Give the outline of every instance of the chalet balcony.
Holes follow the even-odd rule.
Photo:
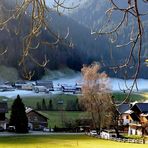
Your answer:
[[[139,128],[142,124],[141,123],[136,121],[132,121],[132,122],[128,124],[131,126],[139,126]]]

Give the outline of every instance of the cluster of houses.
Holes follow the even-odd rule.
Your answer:
[[[1,84],[0,85],[0,90],[1,92],[6,91],[12,91],[16,89],[23,90],[32,90],[37,93],[41,92],[45,92],[48,93],[50,91],[54,91],[53,84],[53,82],[51,81],[40,81],[42,80],[38,81],[33,81],[35,82],[31,81],[33,82],[27,81],[23,81],[24,80],[20,81],[17,81],[13,83],[14,82],[5,82]]]
[[[63,84],[59,84],[56,86],[53,85],[53,81],[49,80],[50,81],[40,80],[39,80],[37,81],[32,82],[28,81],[16,81],[15,83],[9,82],[7,82],[0,84],[0,92],[9,91],[14,91],[15,89],[24,90],[34,91],[36,93],[42,92],[49,93],[51,91],[60,91],[64,93],[66,92],[66,93],[68,92],[73,94],[78,93],[82,92],[81,91],[81,86],[82,88],[81,84],[75,83],[77,84],[71,85]]]
[[[122,104],[118,106],[119,117],[119,121],[118,125],[123,127],[125,132],[126,132],[130,135],[138,135],[142,136],[144,133],[144,135],[148,135],[148,103],[140,103],[130,104],[124,103],[126,104]]]
[[[123,130],[124,132],[129,134],[130,135],[148,135],[148,103],[139,103],[131,104],[126,103],[119,105],[117,108],[117,110],[119,114],[118,125],[123,128]],[[30,108],[26,108],[26,114],[28,118],[28,122],[29,122],[28,126],[30,129],[31,130],[41,130],[48,127],[48,118],[39,112]],[[8,109],[7,102],[0,102],[0,127],[3,127],[1,128],[6,129],[8,125],[8,120],[5,115],[8,111]]]
[[[28,126],[30,130],[43,130],[43,129],[48,127],[48,118],[39,112],[34,110],[30,108],[26,108],[26,114],[28,118]],[[1,129],[2,129],[6,130],[9,125],[8,126],[9,122],[9,121],[7,117],[6,118],[6,113],[8,113],[8,107],[7,102],[0,102],[0,125]]]

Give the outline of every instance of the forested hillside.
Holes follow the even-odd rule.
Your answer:
[[[107,53],[106,51],[108,44],[101,44],[108,41],[104,38],[100,38],[96,41],[94,37],[90,35],[90,30],[87,28],[79,24],[75,21],[65,16],[59,16],[56,12],[52,12],[48,14],[48,19],[53,21],[48,22],[52,30],[62,38],[66,36],[69,27],[69,36],[67,41],[59,42],[59,44],[55,46],[50,47],[47,45],[41,45],[36,49],[30,51],[34,58],[39,62],[43,62],[45,54],[50,62],[45,67],[52,70],[56,69],[60,69],[64,67],[68,67],[74,70],[80,70],[83,64],[87,64],[100,60],[100,57],[104,57]],[[8,66],[15,67],[19,70],[21,77],[23,71],[22,67],[18,65],[19,61],[21,60],[23,41],[24,37],[28,34],[30,25],[31,24],[29,14],[28,12],[23,18],[21,25],[17,20],[13,20],[3,29],[1,29],[0,42],[0,49],[2,54],[4,50],[8,51],[2,55],[0,61],[0,65],[4,65]],[[44,69],[40,67],[34,63],[28,58],[25,62],[25,66],[30,70],[36,71],[34,77],[38,79],[44,74]],[[46,28],[43,28],[40,36],[36,38],[34,42],[35,46],[39,41],[48,42],[54,42],[54,38],[46,32]],[[13,5],[12,0],[10,3],[6,3],[10,0],[3,2],[3,6],[0,15],[2,18],[6,18],[11,15],[9,10],[12,9]],[[72,41],[73,47],[69,48],[68,43],[66,42]],[[19,27],[19,33],[16,33],[18,30]]]
[[[108,9],[112,7],[108,0],[88,0],[77,9],[70,13],[69,16],[77,21],[81,24],[88,28],[93,30],[94,31],[98,31],[102,28],[107,28],[108,32],[112,28],[114,28],[115,24],[119,24],[119,23],[123,17],[123,14],[119,11],[115,11],[111,16],[111,18],[109,22],[108,20],[107,13],[106,13]],[[109,53],[111,50],[112,61],[111,59],[110,65],[114,65],[123,62],[129,53],[130,46],[120,48],[116,48],[116,45],[121,44],[127,43],[129,41],[130,35],[130,31],[134,23],[134,31],[136,31],[137,27],[135,23],[136,19],[135,17],[134,19],[129,15],[128,19],[128,23],[123,26],[118,34],[117,42],[115,43],[110,43]],[[148,77],[146,73],[147,69],[147,68],[144,62],[145,60],[148,56],[148,49],[147,51],[148,44],[147,40],[148,32],[148,15],[144,15],[140,18],[142,18],[142,22],[144,27],[143,42],[142,51],[142,55],[141,60],[142,58],[141,67],[141,71],[139,77],[146,78]],[[148,11],[148,5],[140,0],[138,2],[138,7],[141,14],[146,14],[144,13]],[[114,2],[116,2],[120,8],[126,8],[127,6],[127,2],[118,0]],[[129,75],[132,75],[132,71],[134,71],[134,67],[130,67],[127,71]],[[122,75],[118,73],[117,75],[120,77]],[[135,57],[135,62],[137,59],[137,57]]]
[[[119,73],[115,73],[108,68],[116,63],[121,63],[129,52],[128,48],[120,49],[116,49],[114,44],[111,44],[107,37],[103,36],[97,37],[91,35],[91,27],[95,28],[100,27],[103,23],[105,19],[104,11],[107,9],[108,5],[102,0],[92,0],[86,1],[85,7],[81,6],[72,12],[70,16],[60,15],[53,11],[49,12],[47,19],[48,23],[52,30],[62,38],[66,36],[68,29],[69,31],[69,35],[67,39],[60,42],[55,46],[51,46],[40,44],[37,49],[30,50],[32,56],[39,62],[42,63],[44,59],[45,54],[49,62],[45,68],[40,67],[36,64],[28,57],[27,57],[25,61],[25,65],[29,71],[31,70],[36,72],[33,79],[37,79],[41,78],[44,74],[46,69],[56,70],[68,67],[76,71],[80,70],[83,64],[89,64],[95,61],[100,62],[102,66],[102,70],[104,70],[112,77],[122,77],[122,71],[119,71]],[[31,23],[30,20],[29,10],[24,16],[22,20],[21,24],[15,19],[9,22],[9,24],[0,30],[0,53],[2,53],[0,60],[0,65],[4,65],[18,69],[20,75],[23,79],[23,67],[18,65],[22,57],[22,50],[24,37],[29,33]],[[9,10],[13,8],[13,0],[8,0],[4,1],[1,1],[0,17],[4,19],[11,15]],[[33,41],[34,45],[37,45],[38,42],[54,42],[55,40],[52,35],[47,33],[46,28],[42,28],[40,35]],[[147,67],[143,64],[142,68],[142,72],[139,76],[144,78],[148,77],[146,73]],[[148,56],[148,52],[145,50],[143,50],[143,61]],[[126,32],[129,30],[125,30],[124,34],[120,40],[126,39]],[[73,47],[69,47],[67,43],[71,41],[73,43]],[[128,70],[132,76],[133,68],[126,69]],[[146,48],[148,43],[145,40],[143,47]],[[147,19],[145,19],[145,24],[147,23]],[[19,33],[17,32],[19,29]],[[147,31],[145,35],[147,35]]]

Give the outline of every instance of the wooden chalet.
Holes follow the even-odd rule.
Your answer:
[[[36,86],[44,86],[48,89],[50,90],[48,91],[54,91],[53,82],[51,81],[43,81],[40,80],[35,82],[36,84]]]
[[[133,111],[130,115],[132,119],[132,121],[133,122],[129,123],[129,127],[128,134],[131,135],[144,135],[142,134],[148,135],[148,103],[137,103],[130,109]]]
[[[27,108],[26,110],[26,114],[28,118],[28,122],[30,130],[43,130],[43,129],[48,127],[48,118],[37,111],[34,110],[30,108]]]
[[[131,108],[131,104],[127,103],[124,103],[122,104],[117,107],[118,117],[118,125],[121,131],[125,133],[128,133],[129,124],[132,120],[131,116],[129,115],[133,112],[129,109]]]
[[[125,125],[123,126],[128,125],[129,125],[130,121],[131,123],[132,117],[131,119],[130,115],[133,111],[130,110],[131,106],[131,104],[125,103],[120,105],[119,105],[117,109],[119,116],[119,122],[118,120],[119,125],[122,125],[120,126]]]

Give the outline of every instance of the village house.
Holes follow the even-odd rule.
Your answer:
[[[43,129],[48,127],[48,118],[37,111],[34,110],[30,108],[27,108],[26,110],[26,114],[28,118],[28,125],[30,130],[43,130]]]
[[[8,122],[8,120],[5,115],[8,111],[8,107],[7,102],[0,102],[0,127],[5,130],[6,130]]]
[[[130,114],[133,112],[129,109],[131,108],[131,104],[126,103],[119,105],[117,108],[117,110],[119,114],[119,119],[118,124],[121,126],[125,126],[130,124],[128,123],[130,123],[132,119],[131,120]]]
[[[131,106],[131,110],[134,112],[130,114],[131,118],[132,118],[132,122],[130,124],[129,122],[129,127],[128,134],[131,135],[144,135],[142,134],[148,135],[148,103],[136,103],[132,108]]]

